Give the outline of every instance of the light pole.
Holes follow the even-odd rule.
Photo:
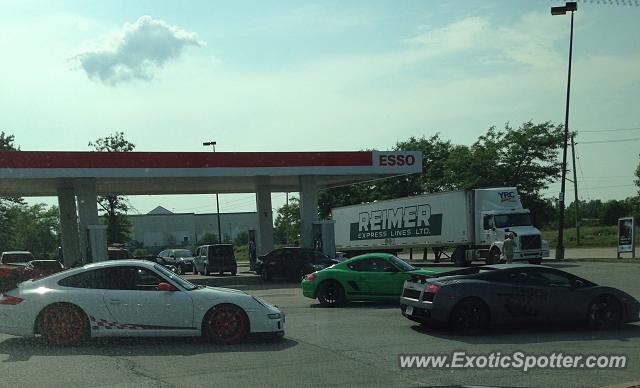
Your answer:
[[[216,214],[217,218],[218,234],[218,241],[221,245],[222,242],[221,225],[220,215],[219,202],[219,197],[217,192],[216,194]],[[208,142],[203,142],[203,146],[212,146],[213,151],[215,154],[215,151],[216,141],[212,141]]]
[[[577,2],[566,2],[565,6],[551,7],[551,15],[564,15],[568,12],[571,12],[570,44],[569,49],[568,75],[566,99],[564,132],[563,153],[561,188],[559,199],[559,206],[560,210],[558,232],[558,240],[556,250],[556,259],[560,260],[564,259],[564,224],[565,202],[565,187],[567,160],[568,127],[569,119],[569,107],[570,95],[571,73],[572,51],[574,11],[577,11]]]

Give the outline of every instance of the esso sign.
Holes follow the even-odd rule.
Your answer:
[[[415,164],[416,160],[415,156],[411,155],[393,154],[387,155],[379,155],[379,162],[380,166],[412,166]]]

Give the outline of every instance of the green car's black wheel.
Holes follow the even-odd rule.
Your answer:
[[[615,328],[621,325],[622,319],[622,307],[619,301],[613,295],[601,295],[593,300],[589,306],[588,315],[588,325],[593,328],[598,329],[608,329]]]
[[[451,313],[449,322],[454,331],[463,334],[475,334],[481,330],[485,329],[488,325],[489,319],[489,313],[487,307],[481,300],[474,298],[470,298],[461,301],[456,305]]]
[[[344,289],[342,287],[338,282],[332,281],[325,281],[318,286],[317,297],[321,305],[329,307],[334,307],[339,306],[344,303],[345,299]]]

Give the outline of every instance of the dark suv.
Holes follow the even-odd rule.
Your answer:
[[[276,249],[263,256],[259,256],[256,262],[256,273],[260,275],[263,280],[268,280],[274,277],[284,277],[292,281],[301,281],[305,275],[325,268],[337,262],[321,252],[303,248],[292,247]]]
[[[168,249],[159,253],[157,256],[165,260],[168,264],[173,265],[176,269],[178,274],[184,274],[193,271],[195,275],[194,259],[194,255],[190,250],[186,249]]]
[[[237,274],[237,265],[232,244],[214,244],[212,245],[205,245],[197,248],[193,263],[194,265],[194,273],[200,273],[208,276],[213,272],[217,272],[222,275],[225,272],[230,272],[232,276]]]

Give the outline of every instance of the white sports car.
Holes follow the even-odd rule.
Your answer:
[[[96,263],[54,274],[42,279],[20,283],[17,288],[0,295],[0,332],[21,336],[42,335],[48,343],[60,345],[74,344],[91,337],[116,336],[203,336],[218,342],[231,343],[239,341],[249,333],[272,333],[279,336],[284,335],[284,315],[278,308],[258,298],[238,290],[197,286],[187,281],[156,263],[137,260],[120,260]]]

